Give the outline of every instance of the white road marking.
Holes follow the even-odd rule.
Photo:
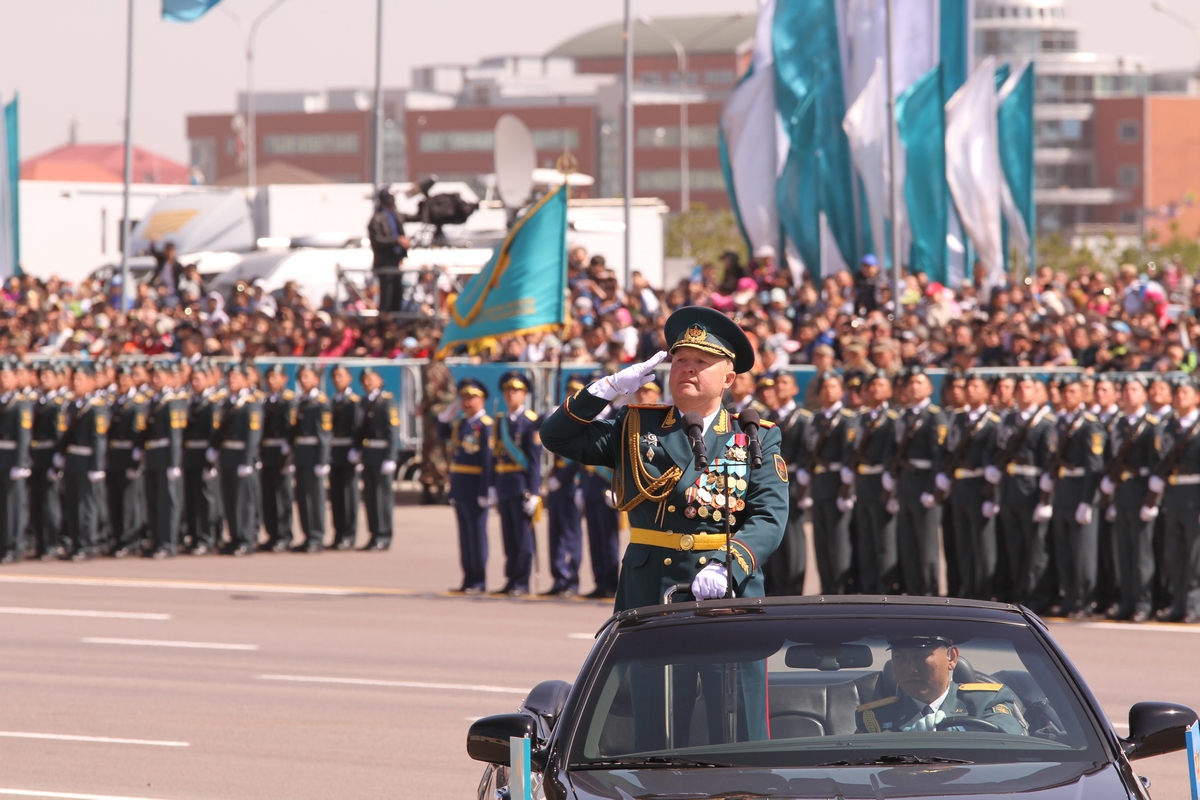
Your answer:
[[[472,691],[492,693],[506,693],[526,695],[529,689],[486,685],[439,683],[347,678],[303,676],[293,675],[258,675],[258,679],[275,681],[373,686],[403,688],[461,691]]]
[[[50,798],[57,798],[63,800],[154,800],[150,798],[104,795],[20,789],[0,788],[0,795],[23,797]]]
[[[409,596],[423,593],[413,590],[361,587],[338,587],[270,584],[128,579],[87,577],[61,577],[9,574],[0,576],[0,583],[89,586],[125,588],[173,589],[233,592],[335,596],[385,595],[390,596]]]
[[[134,739],[89,736],[22,732],[0,731],[0,738],[15,738],[80,742],[86,742],[171,747],[188,747],[190,743],[184,742]]]
[[[0,607],[0,614],[17,615],[74,617],[143,620],[170,620],[172,615],[161,613],[114,612],[67,609],[12,607]]]
[[[595,634],[587,633],[569,633],[567,636],[568,639],[589,640],[593,640],[597,637]]]
[[[1142,623],[1104,622],[1078,622],[1074,623],[1052,623],[1066,627],[1079,627],[1112,630],[1150,632],[1155,632],[1200,634],[1200,626],[1174,623]]]
[[[249,651],[258,650],[258,645],[202,642],[137,639],[93,637],[84,637],[82,643],[179,648]]]

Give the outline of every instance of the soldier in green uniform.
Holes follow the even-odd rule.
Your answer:
[[[138,553],[145,523],[144,516],[145,497],[142,471],[132,455],[147,424],[148,398],[140,392],[134,383],[130,368],[120,364],[116,369],[117,390],[110,403],[111,412],[106,473],[107,500],[113,540],[113,557],[122,558]]]
[[[173,372],[175,367],[171,362],[161,361],[155,364],[151,377],[156,393],[149,403],[146,427],[142,433],[133,456],[143,464],[146,495],[148,529],[153,549],[150,555],[155,558],[169,558],[177,554],[180,521],[182,517],[182,462],[183,432],[186,426],[186,401],[173,388]]]
[[[857,731],[861,733],[917,733],[945,730],[1001,732],[1019,736],[1028,736],[1028,727],[1014,693],[1001,683],[987,682],[955,683],[954,674],[959,662],[959,649],[945,636],[908,636],[889,640],[895,686],[877,686],[876,693],[880,694],[894,688],[895,692],[858,706],[856,710]]]
[[[332,431],[332,412],[328,397],[319,389],[320,377],[314,364],[305,364],[297,371],[300,390],[296,408],[296,420],[291,432],[296,482],[296,497],[304,540],[292,547],[292,552],[318,553],[322,551],[325,532],[325,479],[330,472],[330,454]]]
[[[1195,623],[1200,621],[1200,490],[1200,423],[1200,392],[1192,376],[1180,378],[1174,390],[1175,412],[1163,427],[1157,443],[1159,459],[1169,461],[1148,481],[1151,492],[1161,495],[1165,534],[1165,557],[1161,566],[1167,575],[1172,603],[1155,615],[1159,621]]]
[[[803,595],[807,561],[807,537],[804,525],[805,511],[798,504],[801,499],[800,491],[808,492],[794,480],[803,450],[807,427],[812,419],[812,412],[795,402],[794,397],[798,392],[794,376],[790,373],[781,371],[776,377],[776,392],[779,397],[781,387],[785,389],[786,402],[772,414],[772,421],[776,422],[781,434],[780,452],[790,476],[788,519],[783,537],[774,553],[765,561],[764,572],[766,594],[773,596]]]
[[[185,529],[192,539],[191,555],[204,555],[217,551],[221,532],[221,517],[218,470],[215,465],[209,463],[206,455],[219,421],[219,407],[225,395],[206,364],[202,362],[194,367],[191,378],[192,392],[189,404],[183,451]]]
[[[899,588],[895,519],[887,510],[882,483],[882,475],[895,449],[894,427],[898,414],[890,405],[893,389],[891,380],[885,372],[879,370],[868,378],[864,393],[867,404],[860,414],[858,436],[853,457],[853,470],[856,475],[855,488],[855,548],[859,572],[859,591],[866,594],[894,594]]]
[[[227,553],[238,557],[254,553],[257,537],[254,486],[255,464],[262,433],[262,411],[256,393],[252,390],[248,370],[242,363],[235,363],[229,369],[227,377],[229,394],[222,405],[220,423],[214,435],[214,449],[218,451],[223,505],[231,539]]]
[[[393,393],[383,390],[383,378],[373,368],[365,367],[359,377],[365,394],[362,405],[362,423],[357,437],[361,443],[362,450],[354,454],[355,462],[362,461],[363,499],[366,509],[370,538],[362,550],[386,550],[390,547],[393,531],[394,494],[392,485],[397,467],[399,448],[399,409]]]
[[[24,395],[19,390],[15,361],[7,358],[0,365],[0,564],[21,560],[26,552],[23,540],[26,512],[25,481],[30,474],[29,446],[32,427],[32,410]]]
[[[336,393],[332,399],[333,425],[331,443],[330,497],[334,534],[334,547],[339,550],[353,550],[357,533],[358,511],[360,496],[358,473],[362,465],[349,463],[349,452],[355,448],[354,437],[362,422],[361,397],[351,389],[351,374],[345,366],[338,364],[331,375]]]
[[[65,406],[72,398],[60,372],[54,365],[45,365],[38,371],[42,390],[33,412],[33,424],[31,448],[32,472],[29,482],[30,504],[30,530],[36,544],[36,553],[43,559],[61,558],[65,553],[62,541],[62,511],[60,491],[60,474],[52,462],[62,435],[66,428]]]
[[[259,549],[274,552],[285,552],[291,547],[293,538],[294,463],[292,454],[291,431],[297,417],[295,392],[287,387],[287,373],[283,364],[273,364],[267,368],[266,379],[269,393],[262,401],[262,435],[261,462],[263,466],[261,478],[262,512],[263,525],[266,529],[267,539]]]
[[[104,400],[95,395],[95,380],[92,367],[87,364],[78,364],[72,374],[74,400],[66,408],[66,428],[53,458],[53,467],[62,472],[63,529],[64,537],[75,546],[71,558],[77,561],[90,560],[96,553],[100,505],[103,501],[103,485],[108,426],[108,410]]]
[[[449,475],[449,460],[445,444],[434,433],[438,428],[438,415],[456,399],[456,389],[454,379],[444,361],[431,359],[422,369],[422,398],[419,406],[425,433],[422,441],[420,481],[422,485],[421,505],[425,505],[444,502]]]

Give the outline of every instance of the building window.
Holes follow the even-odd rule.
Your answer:
[[[637,173],[636,188],[639,193],[662,192],[677,192],[681,190],[680,170],[663,169],[661,170],[642,170]],[[710,170],[698,169],[689,171],[689,191],[725,191],[725,185],[721,170]]]
[[[704,74],[704,80],[706,84],[715,85],[728,85],[734,83],[736,77],[734,71],[729,69],[715,69],[713,70],[706,70]]]
[[[1119,187],[1130,188],[1140,185],[1140,169],[1138,165],[1124,164],[1118,166],[1117,173],[1117,183]]]
[[[494,134],[492,130],[480,131],[445,131],[421,133],[419,139],[419,149],[423,152],[456,152],[491,151],[494,146]]]
[[[637,75],[637,80],[649,84],[661,84],[663,81],[663,75],[659,72],[648,71],[646,72],[642,72]]]
[[[1128,209],[1120,211],[1120,224],[1137,224],[1139,221],[1139,212],[1135,209]]]
[[[361,136],[356,133],[325,133],[323,134],[276,134],[265,136],[263,140],[263,155],[288,156],[299,156],[359,153],[361,145]]]
[[[579,145],[579,137],[577,129],[538,129],[531,131],[535,151],[550,150],[559,151],[569,148],[577,149]]]
[[[1139,139],[1140,128],[1138,120],[1123,120],[1118,123],[1117,130],[1117,135],[1119,142],[1126,144],[1137,143]]]
[[[636,142],[638,148],[670,148],[674,149],[680,147],[680,127],[676,126],[641,127],[637,129]],[[719,133],[717,125],[690,125],[688,131],[689,148],[717,148],[719,139]]]

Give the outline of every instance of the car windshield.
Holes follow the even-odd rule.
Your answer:
[[[1070,683],[1048,651],[1024,624],[956,619],[852,618],[783,619],[765,615],[751,617],[649,621],[622,628],[596,668],[569,750],[572,766],[701,764],[782,767],[942,763],[1105,762],[1096,730]]]

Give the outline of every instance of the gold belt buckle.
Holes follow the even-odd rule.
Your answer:
[[[1179,479],[1179,475],[1174,473],[1169,476],[1168,481],[1169,485],[1175,486],[1179,485],[1178,481]]]
[[[693,534],[682,534],[679,541],[679,549],[685,551],[692,551],[695,541]]]

